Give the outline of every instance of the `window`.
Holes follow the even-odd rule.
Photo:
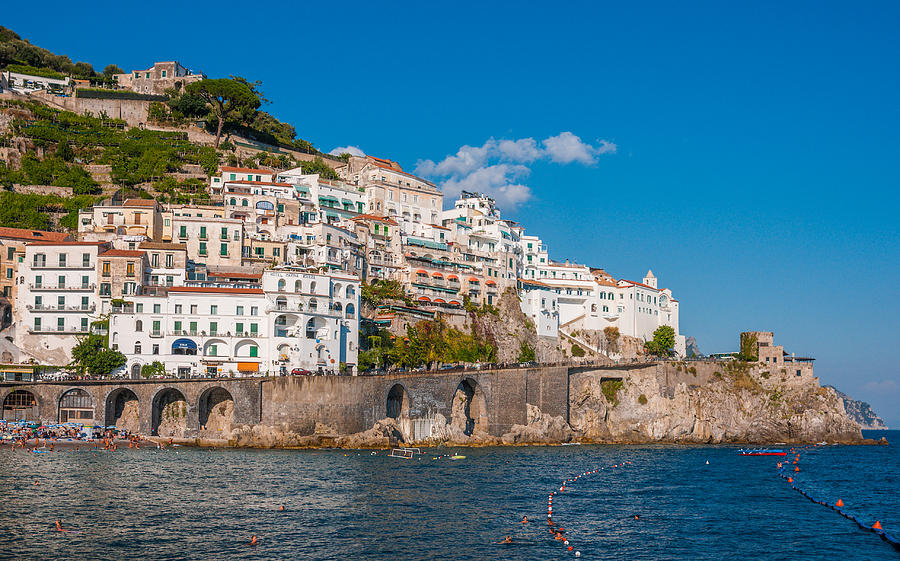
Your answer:
[[[62,253],[58,255],[58,262],[60,267],[65,267],[66,265],[67,258],[66,254]]]
[[[228,238],[228,228],[226,227],[222,227],[221,230],[221,239],[223,240],[227,240]]]
[[[183,239],[187,239],[187,235],[186,226],[183,225],[179,227],[179,238]]]
[[[41,318],[39,317],[35,317],[34,320],[34,331],[38,331],[37,332],[41,331]]]
[[[150,72],[146,72],[145,75],[145,77],[146,79],[150,79]]]
[[[172,276],[166,276],[166,286],[170,287],[173,286],[173,281],[174,277]]]
[[[107,277],[111,276],[111,269],[110,262],[106,261],[102,263],[102,276]]]
[[[166,78],[167,76],[167,72],[166,70],[162,70],[161,72],[161,76],[162,78]]]
[[[86,311],[89,307],[89,297],[85,296],[82,296],[81,301],[81,309]]]
[[[136,342],[134,346],[134,354],[139,355],[141,354],[141,344],[140,342]]]
[[[126,276],[130,277],[134,277],[135,275],[135,266],[134,262],[128,262],[126,266]]]
[[[151,255],[151,266],[155,268],[159,266],[159,255],[158,253],[154,253],[152,254]]]
[[[165,263],[166,263],[166,267],[169,268],[173,267],[174,259],[174,258],[173,254],[166,254],[166,258]]]
[[[280,203],[277,206],[277,212],[282,213],[284,212],[284,204]]]
[[[236,309],[236,315],[241,316],[245,315],[244,314],[244,306],[237,306]]]
[[[210,356],[217,356],[217,345],[215,344],[211,344],[213,345],[209,345],[207,355]]]
[[[15,252],[15,248],[10,246],[7,250],[7,259],[12,260],[14,257]]]
[[[280,248],[278,247],[273,247],[272,249],[272,253],[274,257],[276,257],[280,256]]]
[[[57,319],[57,331],[64,331],[65,329],[65,325],[64,318],[60,317],[58,318]]]
[[[242,334],[244,331],[244,324],[241,322],[237,322],[235,325],[235,329],[237,334]]]
[[[206,256],[208,255],[207,250],[207,243],[205,242],[200,242],[199,245],[199,255],[202,256]]]
[[[256,323],[251,323],[250,326],[250,332],[251,336],[256,336],[258,333],[258,324]]]
[[[257,357],[258,355],[258,347],[256,346],[250,346],[249,349],[249,356],[252,357]]]
[[[192,321],[190,322],[189,323],[189,330],[190,334],[195,335],[197,332],[197,327],[198,323],[196,321]]]
[[[65,288],[66,284],[66,277],[62,275],[58,275],[58,282],[57,284],[58,288]]]
[[[223,242],[220,246],[220,256],[227,256],[228,254],[228,244]]]
[[[251,316],[257,316],[258,314],[258,307],[256,306],[252,306],[251,309]]]
[[[155,314],[159,314],[161,310],[161,305],[159,304],[153,304],[153,313]]]
[[[180,304],[175,304],[175,313],[177,314],[181,314],[182,312],[182,305]]]
[[[248,206],[248,201],[247,199],[243,199],[241,205],[242,206]]]
[[[200,232],[199,239],[204,240],[208,239],[207,238],[207,231],[205,226],[201,226],[200,228]]]
[[[153,346],[152,344],[152,354],[154,355],[158,355],[159,353],[159,346],[158,344],[154,344]],[[157,324],[158,324],[158,322],[154,322]]]
[[[135,331],[137,332],[141,332],[142,330],[142,322],[141,320],[137,320],[135,323]]]
[[[82,257],[83,257],[82,263],[82,267],[86,268],[90,267],[90,254],[88,253],[83,253]]]
[[[191,304],[190,307],[190,312],[192,316],[196,316],[198,311],[198,305],[196,304]]]
[[[80,328],[81,332],[87,332],[88,330],[88,319],[86,318],[81,318],[80,324]]]

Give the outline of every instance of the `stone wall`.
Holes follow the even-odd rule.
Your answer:
[[[79,114],[89,114],[97,118],[104,112],[110,119],[121,119],[125,121],[131,126],[137,126],[147,123],[150,101],[115,99],[94,99],[70,97],[62,97],[44,93],[37,93],[30,96],[54,107]]]

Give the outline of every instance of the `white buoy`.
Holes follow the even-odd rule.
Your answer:
[[[575,557],[579,557],[581,556],[580,551],[576,551],[575,553]]]
[[[564,543],[564,545],[568,546],[569,545],[569,541],[567,540],[565,540]]]
[[[709,461],[707,459],[706,464],[707,465],[709,465]]]

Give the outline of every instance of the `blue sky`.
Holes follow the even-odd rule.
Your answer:
[[[899,3],[722,3],[444,3],[304,3],[266,6],[255,13],[244,4],[224,1],[215,9],[190,3],[156,3],[150,12],[141,4],[97,2],[89,9],[71,4],[5,13],[3,23],[34,43],[101,68],[111,62],[130,70],[173,59],[217,78],[235,74],[262,81],[272,114],[295,125],[299,135],[325,151],[345,145],[398,161],[408,170],[431,171],[463,147],[485,148],[481,157],[447,161],[457,174],[434,177],[456,185],[481,186],[499,195],[505,213],[548,241],[552,257],[604,267],[615,276],[639,280],[649,266],[682,303],[681,331],[696,337],[704,353],[735,349],[740,330],[772,330],[789,351],[816,357],[820,379],[872,404],[890,425],[900,426],[900,372],[894,352],[898,343],[900,248],[897,213],[900,145]],[[520,141],[517,153],[499,149],[502,140]]]

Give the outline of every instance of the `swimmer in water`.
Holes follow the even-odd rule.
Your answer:
[[[557,531],[554,537],[555,540],[560,541],[564,540],[565,539],[561,532],[559,531]]]
[[[635,514],[637,515],[634,515],[634,519],[637,520],[639,520],[639,515]]]
[[[279,511],[284,511],[285,509],[284,505],[281,505],[279,509]]]
[[[258,540],[256,535],[253,535],[252,537],[249,545],[253,546],[257,545]]]
[[[55,523],[56,525],[56,530],[60,532],[64,532],[67,531],[63,529],[61,525],[61,523],[59,519],[57,519]]]
[[[512,542],[511,538],[510,536],[506,536],[505,539],[499,542],[495,542],[498,544],[511,544]]]
[[[528,523],[528,521],[527,516],[523,516],[523,520],[522,518],[521,523]]]

